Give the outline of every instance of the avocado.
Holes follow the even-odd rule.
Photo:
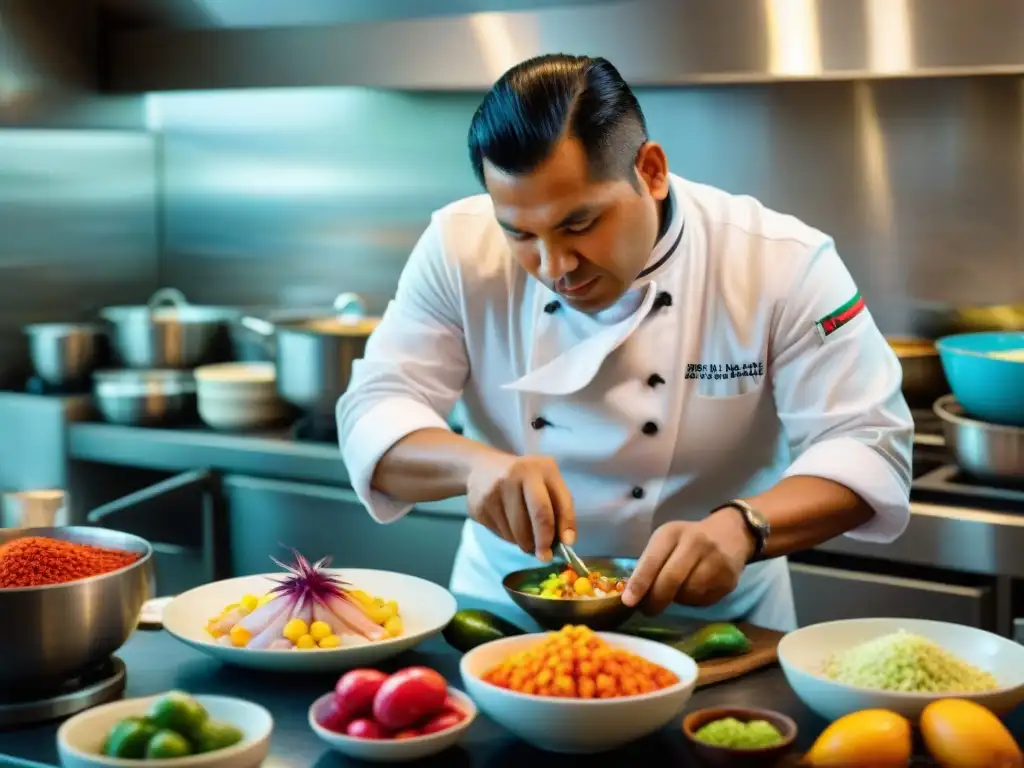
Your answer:
[[[508,621],[488,611],[472,609],[458,611],[443,632],[444,639],[454,648],[462,652],[467,652],[473,648],[493,640],[525,634],[524,630]]]

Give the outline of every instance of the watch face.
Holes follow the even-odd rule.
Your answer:
[[[750,520],[751,524],[764,531],[770,530],[770,524],[766,517],[756,509],[750,508],[747,513]]]

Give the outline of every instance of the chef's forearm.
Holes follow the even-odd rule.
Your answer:
[[[791,476],[784,479],[767,491],[744,499],[767,518],[772,528],[763,557],[777,557],[814,547],[867,523],[874,514],[873,509],[854,492],[845,486],[824,478],[808,476]],[[749,531],[739,512],[724,510],[707,519],[719,535],[746,538],[754,546]]]
[[[407,435],[388,450],[378,463],[374,471],[371,484],[374,489],[397,500],[416,503],[440,500],[465,495],[466,483],[472,467],[482,459],[499,453],[493,448],[440,428],[425,428]]]

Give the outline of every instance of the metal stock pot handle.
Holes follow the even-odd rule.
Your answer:
[[[349,292],[340,294],[335,300],[333,304],[333,308],[339,319],[359,321],[367,316],[367,309],[364,301],[358,294]]]
[[[185,306],[189,304],[188,300],[182,292],[175,288],[168,287],[157,290],[148,300],[147,305],[150,309],[155,309],[165,305],[175,307]]]

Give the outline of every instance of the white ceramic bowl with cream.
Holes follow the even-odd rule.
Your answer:
[[[273,363],[259,362],[240,362],[203,366],[195,370],[197,404],[200,418],[213,429],[228,431],[250,430],[270,426],[284,419],[290,409],[278,396],[276,390],[276,370]]]

